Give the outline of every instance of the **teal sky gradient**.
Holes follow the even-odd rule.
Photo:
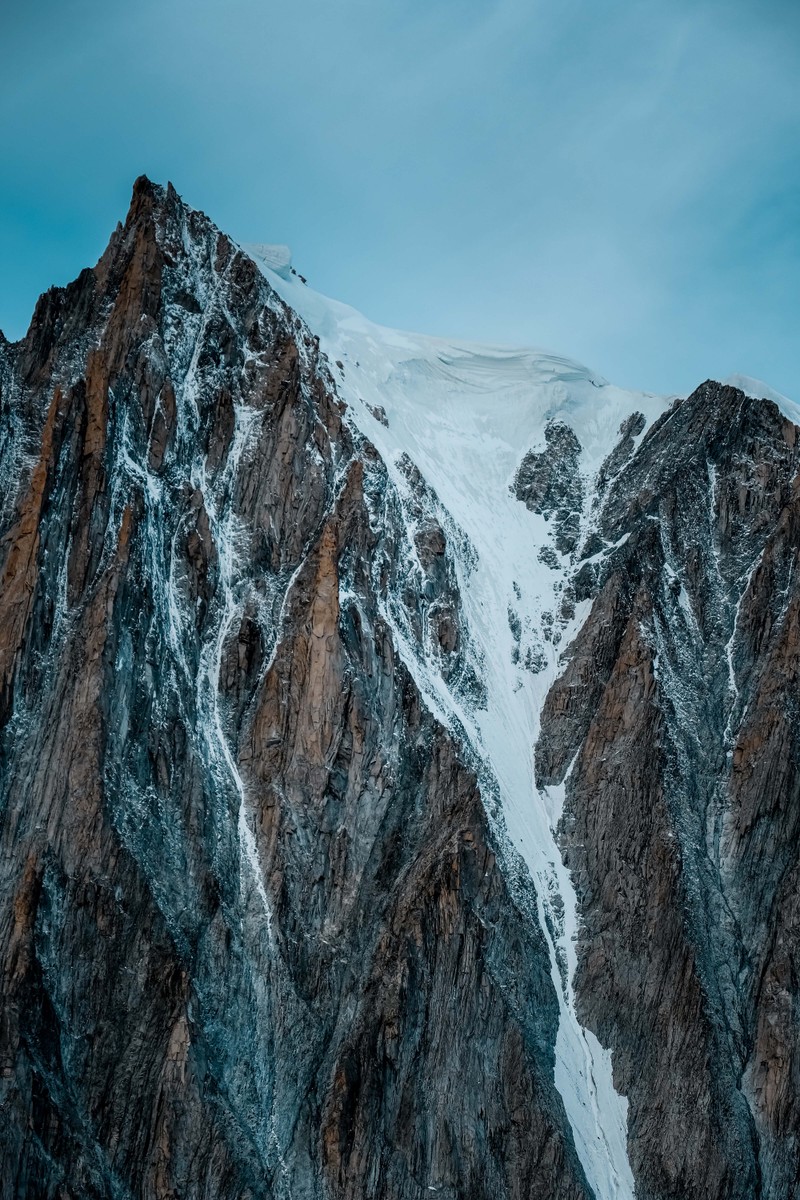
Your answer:
[[[709,376],[752,375],[800,402],[800,3],[693,0],[485,0],[296,0],[291,4],[249,0],[142,0],[135,5],[95,0],[34,0],[0,8],[0,327],[12,339],[24,333],[38,293],[95,262],[127,206],[136,175],[172,181],[184,198],[241,241],[287,242],[308,282],[384,323],[444,335],[541,346],[576,357],[620,385],[684,393]]]

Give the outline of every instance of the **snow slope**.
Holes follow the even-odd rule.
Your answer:
[[[271,270],[275,258],[261,247],[246,247],[278,293],[319,337],[355,423],[379,450],[400,490],[407,486],[396,464],[403,453],[412,459],[477,552],[477,564],[459,563],[459,585],[471,636],[483,663],[488,702],[486,709],[468,709],[398,635],[396,644],[437,716],[465,731],[477,759],[488,764],[501,797],[506,831],[535,879],[541,927],[550,944],[553,979],[560,1004],[556,1077],[584,1170],[598,1200],[633,1198],[634,1187],[626,1146],[627,1102],[613,1090],[610,1056],[576,1018],[571,982],[575,967],[576,899],[554,837],[563,799],[563,787],[537,790],[534,780],[534,751],[542,704],[559,669],[559,650],[570,643],[589,606],[581,605],[557,645],[541,636],[558,607],[570,564],[549,554],[550,567],[537,559],[540,548],[552,545],[547,522],[516,499],[509,487],[525,452],[542,444],[545,423],[555,416],[571,426],[581,443],[588,507],[593,476],[618,439],[619,424],[634,411],[643,411],[648,425],[666,408],[666,399],[615,388],[575,362],[544,352],[463,343],[404,333],[375,325],[351,308],[315,293],[296,277]],[[533,645],[545,668],[535,674],[524,667],[521,646]],[[508,616],[512,611],[518,620],[516,636]]]

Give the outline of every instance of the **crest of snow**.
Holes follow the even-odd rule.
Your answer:
[[[560,1008],[555,1075],[583,1168],[598,1200],[633,1200],[634,1185],[627,1153],[627,1101],[613,1089],[610,1055],[577,1020],[571,981],[576,965],[577,900],[554,835],[563,804],[564,787],[536,789],[533,756],[543,702],[561,667],[558,647],[541,638],[546,667],[535,675],[520,664],[507,614],[513,609],[528,629],[543,630],[543,615],[556,614],[569,563],[564,559],[554,568],[538,561],[539,549],[552,546],[548,523],[517,500],[510,487],[525,451],[541,443],[546,423],[556,417],[574,429],[582,448],[581,470],[588,484],[619,439],[619,424],[634,411],[644,412],[647,427],[668,407],[668,399],[619,389],[572,360],[540,350],[473,344],[402,332],[375,325],[351,307],[329,299],[269,268],[262,256],[254,256],[275,290],[318,336],[354,422],[376,446],[400,490],[399,462],[408,454],[477,551],[478,565],[457,563],[464,615],[485,667],[488,706],[466,712],[438,673],[426,669],[399,635],[396,642],[432,710],[451,727],[463,730],[479,760],[489,763],[502,799],[506,833],[528,866],[536,885],[541,929],[550,947],[552,977]],[[586,600],[563,632],[562,646],[568,646],[589,610]],[[554,920],[561,897],[564,918]]]
[[[755,399],[766,399],[775,403],[784,414],[796,424],[800,424],[800,406],[762,381],[740,374],[732,374],[722,382],[736,388]]]
[[[252,258],[261,266],[285,279],[291,279],[292,253],[288,246],[280,244],[247,244],[242,247],[248,255]]]

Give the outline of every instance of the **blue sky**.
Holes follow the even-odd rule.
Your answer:
[[[800,401],[800,4],[795,0],[669,0],[402,0],[295,0],[291,4],[252,0],[140,0],[136,5],[94,0],[31,0],[0,6],[0,327],[12,338],[24,333],[38,293],[95,262],[128,203],[133,179],[142,172],[161,182],[171,179],[181,194],[239,240],[287,242],[309,283],[388,324],[446,335],[543,346],[578,358],[620,385],[685,393],[708,376],[753,375]]]

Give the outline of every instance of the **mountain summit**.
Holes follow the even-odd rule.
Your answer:
[[[168,189],[138,179],[128,217],[95,268],[41,297],[24,340],[0,344],[0,923],[0,1194],[4,1200],[423,1200],[754,1200],[791,1200],[800,1190],[800,822],[798,413],[783,399],[712,381],[675,400],[619,390],[572,361],[542,352],[451,342],[385,329],[307,287],[284,247],[239,247]]]

